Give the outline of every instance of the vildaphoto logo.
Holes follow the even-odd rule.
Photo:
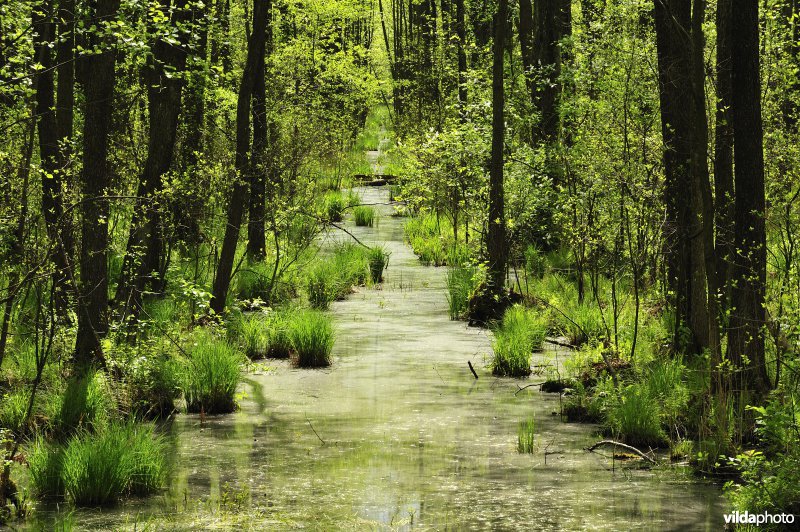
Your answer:
[[[747,511],[742,512],[736,511],[723,516],[726,524],[754,524],[758,526],[766,524],[793,524],[795,521],[795,516],[792,514],[772,514],[767,512],[759,513],[751,513]]]

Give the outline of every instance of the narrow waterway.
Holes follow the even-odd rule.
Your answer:
[[[391,256],[383,287],[361,288],[347,300],[333,304],[337,334],[332,367],[322,370],[299,370],[282,361],[265,361],[263,370],[246,376],[239,413],[202,419],[195,415],[179,415],[172,424],[170,440],[174,467],[166,493],[101,511],[81,510],[70,516],[77,528],[183,530],[240,528],[250,530],[302,527],[313,529],[434,529],[639,530],[716,530],[722,526],[724,505],[719,488],[671,469],[652,471],[612,462],[610,457],[583,451],[596,437],[593,426],[561,423],[558,397],[530,388],[515,394],[526,381],[492,378],[487,367],[492,345],[488,332],[448,320],[444,269],[422,266],[402,239],[404,219],[391,217],[387,189],[360,189],[364,202],[377,204],[382,215],[376,228],[356,228],[349,220],[343,225],[366,245],[384,244]],[[517,424],[534,416],[538,449],[532,454],[517,453]],[[536,366],[552,364],[566,353],[551,351],[537,355]],[[351,237],[336,229],[326,236],[331,241]],[[466,363],[471,360],[481,377],[475,381]]]

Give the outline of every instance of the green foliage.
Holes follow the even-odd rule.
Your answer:
[[[233,326],[248,358],[253,359],[262,358],[266,356],[269,346],[268,344],[269,340],[266,319],[260,312],[240,315]]]
[[[353,211],[354,220],[357,227],[358,226],[373,227],[376,217],[375,209],[373,207],[365,206],[357,206]]]
[[[331,362],[331,352],[334,344],[335,336],[331,318],[322,312],[314,310],[300,310],[291,314],[287,324],[287,335],[295,357],[295,363],[300,367],[320,367],[329,366]]]
[[[433,215],[427,214],[412,218],[404,225],[405,235],[414,252],[424,264],[437,266],[462,264],[469,257],[469,253],[464,242],[456,242],[452,233],[452,224],[444,218],[439,218]]]
[[[64,486],[62,476],[62,470],[64,447],[60,445],[47,442],[42,436],[38,436],[28,449],[27,458],[32,486],[36,495],[41,498],[61,497],[64,493]]]
[[[313,308],[326,309],[332,301],[342,299],[352,292],[352,287],[365,284],[370,273],[368,250],[362,246],[351,243],[346,243],[336,246],[332,259],[323,260],[312,267],[309,272],[306,285],[309,303]]]
[[[362,203],[362,199],[360,195],[354,190],[349,190],[347,194],[346,202],[348,207],[352,208],[356,207]]]
[[[531,244],[526,247],[524,251],[525,269],[528,275],[537,278],[541,278],[545,275],[547,264],[544,256],[539,247],[534,244]]]
[[[180,364],[174,356],[174,347],[169,341],[159,342],[141,342],[135,346],[118,345],[108,351],[107,365],[114,374],[119,376],[118,397],[122,397],[121,402],[126,401],[131,412],[142,418],[150,419],[167,417],[175,411],[175,402],[181,395]]]
[[[30,398],[30,392],[25,388],[23,388],[4,393],[0,399],[0,429],[8,429],[12,431],[16,431],[21,428],[26,414]]]
[[[189,356],[183,367],[182,383],[188,412],[196,413],[201,412],[206,414],[229,413],[236,409],[235,395],[241,376],[241,365],[244,359],[240,352],[226,341],[218,338],[210,333],[203,331],[195,336],[192,345],[188,351]]]
[[[494,375],[519,377],[528,376],[531,372],[530,364],[533,351],[540,349],[546,335],[547,326],[544,319],[531,310],[519,305],[515,305],[506,311],[500,324],[494,331],[495,340],[493,344],[494,354],[492,365],[492,371]]]
[[[251,262],[237,272],[237,297],[242,300],[254,300],[269,301],[271,294],[273,282],[273,267],[263,262]]]
[[[518,442],[517,449],[519,453],[533,453],[536,447],[535,438],[535,419],[533,417],[520,422],[518,429]]]

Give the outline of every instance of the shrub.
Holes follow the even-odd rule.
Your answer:
[[[518,434],[518,444],[517,448],[519,453],[533,453],[535,449],[535,419],[532,417],[519,423]]]
[[[611,403],[606,415],[606,423],[611,432],[625,442],[635,446],[654,447],[662,445],[666,440],[666,436],[661,426],[661,418],[660,405],[653,399],[646,386],[638,383],[627,386],[622,392],[618,400]]]
[[[341,192],[339,191],[333,191],[325,194],[323,201],[323,208],[326,218],[330,222],[338,222],[342,221],[345,201]]]
[[[374,208],[367,206],[357,206],[353,211],[354,219],[356,226],[373,227],[375,219],[375,212]]]
[[[197,336],[195,343],[189,350],[189,358],[183,369],[183,388],[188,412],[196,413],[201,411],[208,414],[217,413],[228,413],[236,410],[235,395],[241,375],[240,365],[243,361],[241,354],[225,340],[218,339],[207,332]]]
[[[499,327],[495,327],[494,356],[492,364],[493,375],[522,377],[531,374],[530,363],[532,352],[540,348],[546,334],[547,326],[546,321],[538,316],[534,312],[519,305],[515,305],[507,310]]]
[[[455,320],[463,318],[467,315],[469,304],[469,300],[480,281],[478,277],[479,272],[477,268],[466,266],[449,267],[446,275],[448,292],[447,297],[449,308],[450,319]]]
[[[374,247],[369,250],[368,255],[369,267],[371,279],[373,283],[379,283],[383,281],[383,272],[388,262],[389,254],[382,248],[378,247]]]
[[[330,317],[321,312],[313,310],[301,310],[292,314],[287,324],[287,335],[296,359],[295,363],[300,367],[322,367],[330,365],[331,361],[330,356],[334,341],[334,331]]]
[[[270,300],[270,293],[272,286],[273,267],[263,262],[251,262],[237,272],[237,297],[242,300],[253,300],[258,299],[264,301]]]

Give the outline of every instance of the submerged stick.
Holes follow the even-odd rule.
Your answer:
[[[476,380],[479,378],[471,363],[472,362],[468,360],[468,362],[469,368],[473,375]]]
[[[567,343],[562,342],[552,339],[547,338],[543,341],[545,342],[554,345],[574,350],[579,348],[577,346]]]
[[[319,435],[313,426],[313,425],[307,415],[305,415],[307,421],[310,427],[314,433],[324,446],[326,443]]]
[[[597,448],[608,445],[622,448],[631,452],[635,454],[641,458],[653,464],[657,463],[654,459],[647,455],[645,453],[634,447],[623,443],[611,440],[602,440],[585,449],[590,452],[594,452]]]

